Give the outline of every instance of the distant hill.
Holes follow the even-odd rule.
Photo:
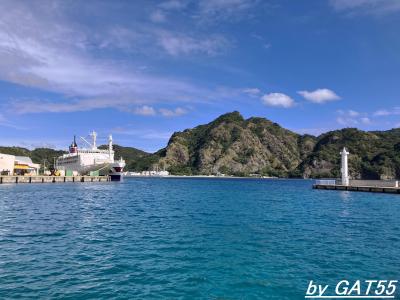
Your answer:
[[[147,170],[151,168],[152,164],[157,162],[157,158],[150,154],[144,151],[131,147],[125,147],[115,144],[114,143],[113,148],[115,152],[115,159],[123,158],[126,163],[126,170],[133,171],[138,171]],[[102,145],[98,147],[101,149],[108,149],[108,145]]]
[[[267,176],[311,178],[340,177],[340,152],[344,146],[350,151],[349,162],[350,174],[352,178],[376,179],[385,179],[400,178],[400,129],[367,132],[353,128],[348,128],[327,132],[317,137],[310,135],[300,135],[264,118],[253,117],[245,120],[239,112],[231,112],[223,115],[209,123],[179,132],[175,132],[171,137],[166,147],[152,154],[143,151],[135,148],[114,145],[115,154],[116,158],[123,157],[127,163],[126,170],[134,171],[151,170],[156,168],[169,170],[173,174],[222,174],[244,176],[255,174]],[[37,163],[42,163],[43,159],[52,162],[54,157],[61,155],[63,151],[44,148],[39,148],[31,151],[27,149],[18,147],[0,147],[0,153],[29,156]],[[106,149],[107,145],[103,145],[99,148]]]
[[[309,135],[303,136],[283,128],[277,124],[263,118],[254,118],[245,119],[237,112],[232,112],[221,116],[212,122],[179,132],[173,134],[166,148],[160,152],[161,156],[159,164],[174,173],[181,174],[216,174],[220,173],[241,176],[256,173],[262,175],[286,177],[290,175],[303,160],[313,149],[317,139]]]
[[[131,147],[125,147],[117,145],[114,145],[115,157],[118,158],[123,157],[127,164],[126,169],[134,171],[145,170],[151,168],[153,163],[157,162],[157,157],[141,150]],[[38,148],[31,150],[25,148],[19,147],[0,147],[0,153],[1,153],[19,156],[27,156],[31,158],[34,163],[42,164],[45,158],[48,166],[52,166],[55,157],[59,157],[63,154],[67,153],[66,151],[50,149],[51,148]],[[101,149],[107,149],[109,145],[102,145],[98,147]]]
[[[25,149],[27,148],[17,147],[0,147],[0,153],[8,154],[18,156],[27,156],[31,158],[34,163],[44,164],[43,163],[44,160],[48,161],[46,162],[47,166],[53,166],[54,158],[59,156],[67,152],[60,150],[56,150],[48,148],[37,148],[33,150]]]
[[[170,139],[166,148],[161,150],[157,153],[159,166],[164,167],[176,174],[214,174],[221,173],[233,175],[243,175],[256,174],[269,176],[315,178],[340,176],[340,157],[339,153],[344,146],[350,151],[349,163],[351,176],[355,178],[378,179],[400,178],[400,129],[366,132],[353,128],[349,128],[328,132],[317,137],[309,135],[300,135],[284,128],[264,118],[254,118],[245,119],[237,112],[232,112],[221,116],[212,122],[179,132],[174,133]]]
[[[297,168],[298,174],[304,177],[340,177],[340,158],[339,153],[344,146],[350,151],[349,164],[350,173],[353,178],[378,179],[391,179],[400,177],[400,129],[394,129],[386,131],[375,131],[367,132],[352,128],[347,128],[326,133],[319,136],[313,150]]]

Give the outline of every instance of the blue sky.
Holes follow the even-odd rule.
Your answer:
[[[356,127],[366,130],[388,129],[400,126],[400,0],[314,0],[292,1],[223,0],[111,1],[0,1],[0,145],[16,145],[30,148],[41,146],[66,148],[74,134],[85,136],[93,129],[99,132],[101,143],[110,132],[118,144],[153,151],[165,146],[171,134],[212,120],[221,114],[238,109],[245,117],[256,116],[265,117],[297,132],[315,134],[343,127]]]

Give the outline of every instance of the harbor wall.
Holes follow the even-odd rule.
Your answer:
[[[349,182],[348,186],[360,186],[379,187],[399,187],[399,181],[397,180],[366,180],[350,179]],[[327,185],[343,185],[341,179],[318,179],[317,181],[316,179],[316,184]]]
[[[110,181],[110,176],[0,176],[0,184],[5,184],[34,183],[52,183],[79,182],[106,182]]]
[[[398,181],[396,180],[350,180],[350,185],[353,186],[363,186],[382,187],[398,187]]]

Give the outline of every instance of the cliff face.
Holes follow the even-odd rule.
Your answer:
[[[351,128],[328,132],[318,137],[297,134],[263,118],[253,118],[245,119],[237,112],[226,114],[207,124],[173,134],[166,148],[159,151],[158,165],[167,169],[176,174],[217,174],[248,175],[254,173],[267,176],[294,177],[340,177],[340,157],[339,153],[344,146],[348,148],[351,154],[349,159],[350,173],[353,178],[394,178],[400,176],[400,129],[385,131],[366,132]]]
[[[262,118],[252,118],[245,120],[237,111],[221,116],[211,123],[177,133],[172,136],[165,150],[165,156],[160,159],[160,164],[174,172],[210,174],[215,174],[219,173],[241,175],[256,173],[274,176],[286,176],[299,165],[303,158],[307,156],[314,146],[315,138],[311,136],[302,136],[281,127],[277,124]]]

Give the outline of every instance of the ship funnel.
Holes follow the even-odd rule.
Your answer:
[[[77,153],[77,146],[76,141],[76,137],[74,134],[74,139],[72,144],[70,145],[69,150],[70,153]]]

